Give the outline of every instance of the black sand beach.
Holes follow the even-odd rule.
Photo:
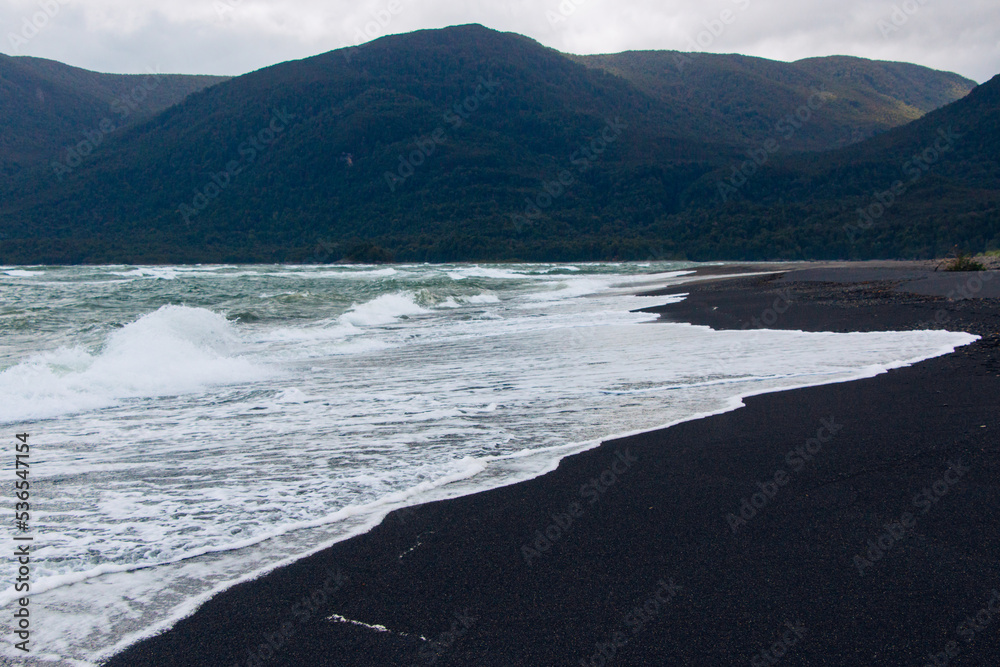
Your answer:
[[[706,282],[666,291],[691,293],[685,302],[656,309],[666,319],[722,328],[764,327],[818,331],[868,331],[943,328],[979,334],[983,339],[950,355],[865,380],[752,397],[740,410],[613,442],[566,460],[554,472],[525,483],[394,513],[372,531],[222,593],[166,633],[135,645],[107,662],[108,666],[401,665],[509,666],[586,665],[996,665],[1000,646],[1000,299],[986,299],[1000,279],[960,273],[958,285],[941,283],[917,266],[887,271],[841,268]]]

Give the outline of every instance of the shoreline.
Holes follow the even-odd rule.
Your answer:
[[[976,330],[983,339],[954,353],[863,380],[768,393],[747,398],[743,408],[608,442],[562,460],[555,471],[514,485],[392,512],[374,529],[219,594],[168,632],[130,646],[104,664],[471,665],[544,664],[657,664],[670,658],[688,664],[746,664],[789,636],[787,664],[896,664],[926,660],[918,640],[949,626],[951,617],[965,609],[977,582],[1000,581],[995,559],[998,530],[986,524],[1000,497],[986,482],[996,467],[996,413],[998,305],[982,300],[950,301],[894,291],[902,281],[828,283],[782,282],[771,275],[683,284],[657,293],[691,293],[685,302],[649,309],[667,319],[737,329],[771,308],[780,319],[769,328],[872,330],[925,323],[927,313],[947,312],[950,330]],[[957,447],[973,469],[895,544],[896,565],[887,557],[875,587],[889,600],[904,599],[911,569],[934,583],[942,577],[922,560],[934,526],[955,524],[988,542],[978,557],[950,555],[946,592],[935,588],[915,605],[862,603],[865,580],[842,547],[879,539],[878,522],[901,517],[889,487],[906,501],[908,482],[936,470],[942,476]],[[881,632],[854,628],[847,640],[828,619],[840,610],[850,630],[850,610],[864,610]],[[807,461],[796,472],[784,457],[797,446],[814,447],[818,441],[831,456]],[[957,436],[956,418],[987,427],[967,434],[970,444],[933,444],[931,434]],[[729,520],[755,492],[769,500],[743,524]],[[996,645],[985,629],[973,643],[959,645],[963,659]],[[935,412],[928,394],[946,386],[955,415]],[[814,607],[824,591],[849,598],[828,603],[825,626]],[[837,443],[862,442],[864,446],[833,453],[819,435],[823,428]],[[956,520],[970,497],[978,504],[977,522]],[[892,413],[893,395],[906,395],[909,417]],[[913,439],[906,447],[898,442],[901,433]],[[920,610],[921,624],[905,620]],[[782,267],[787,279],[797,269]]]

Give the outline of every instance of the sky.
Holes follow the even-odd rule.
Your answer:
[[[656,0],[189,0],[0,0],[0,54],[40,56],[95,71],[119,73],[148,72],[237,75],[280,62],[307,57],[391,34],[470,23],[522,34],[563,52],[585,54],[651,49],[737,53],[787,61],[813,56],[840,55],[909,62],[958,73],[981,83],[1000,72],[1000,2],[994,0]]]

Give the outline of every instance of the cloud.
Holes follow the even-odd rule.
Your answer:
[[[1000,47],[993,27],[1000,24],[1000,5],[993,0],[964,0],[959,4],[939,0],[851,0],[841,3],[794,0],[674,0],[508,0],[455,2],[451,0],[371,0],[359,2],[304,0],[174,0],[170,4],[143,0],[8,0],[0,9],[0,51],[13,55],[35,55],[98,71],[141,72],[151,65],[170,72],[239,74],[282,61],[306,57],[382,35],[467,23],[480,23],[495,29],[522,33],[558,50],[574,53],[603,53],[634,49],[702,50],[752,55],[783,60],[839,54],[916,63],[962,74],[981,82],[1000,72]],[[45,20],[30,39],[23,39],[24,26],[41,15]],[[713,39],[696,41],[708,29]]]

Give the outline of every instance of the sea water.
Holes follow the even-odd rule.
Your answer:
[[[689,264],[583,264],[334,266],[0,267],[0,445],[13,462],[16,433],[28,432],[31,445],[32,659],[50,664],[88,665],[188,615],[215,592],[368,529],[393,509],[509,484],[553,470],[561,458],[594,446],[608,436],[645,430],[737,407],[742,395],[855,379],[951,351],[976,339],[968,334],[939,331],[841,334],[762,330],[726,331],[662,322],[637,310],[683,297],[633,297],[639,291],[684,281]],[[8,544],[13,536],[14,470],[8,464],[0,481]],[[15,561],[0,559],[0,608],[12,609]],[[22,659],[7,630],[0,655]]]

